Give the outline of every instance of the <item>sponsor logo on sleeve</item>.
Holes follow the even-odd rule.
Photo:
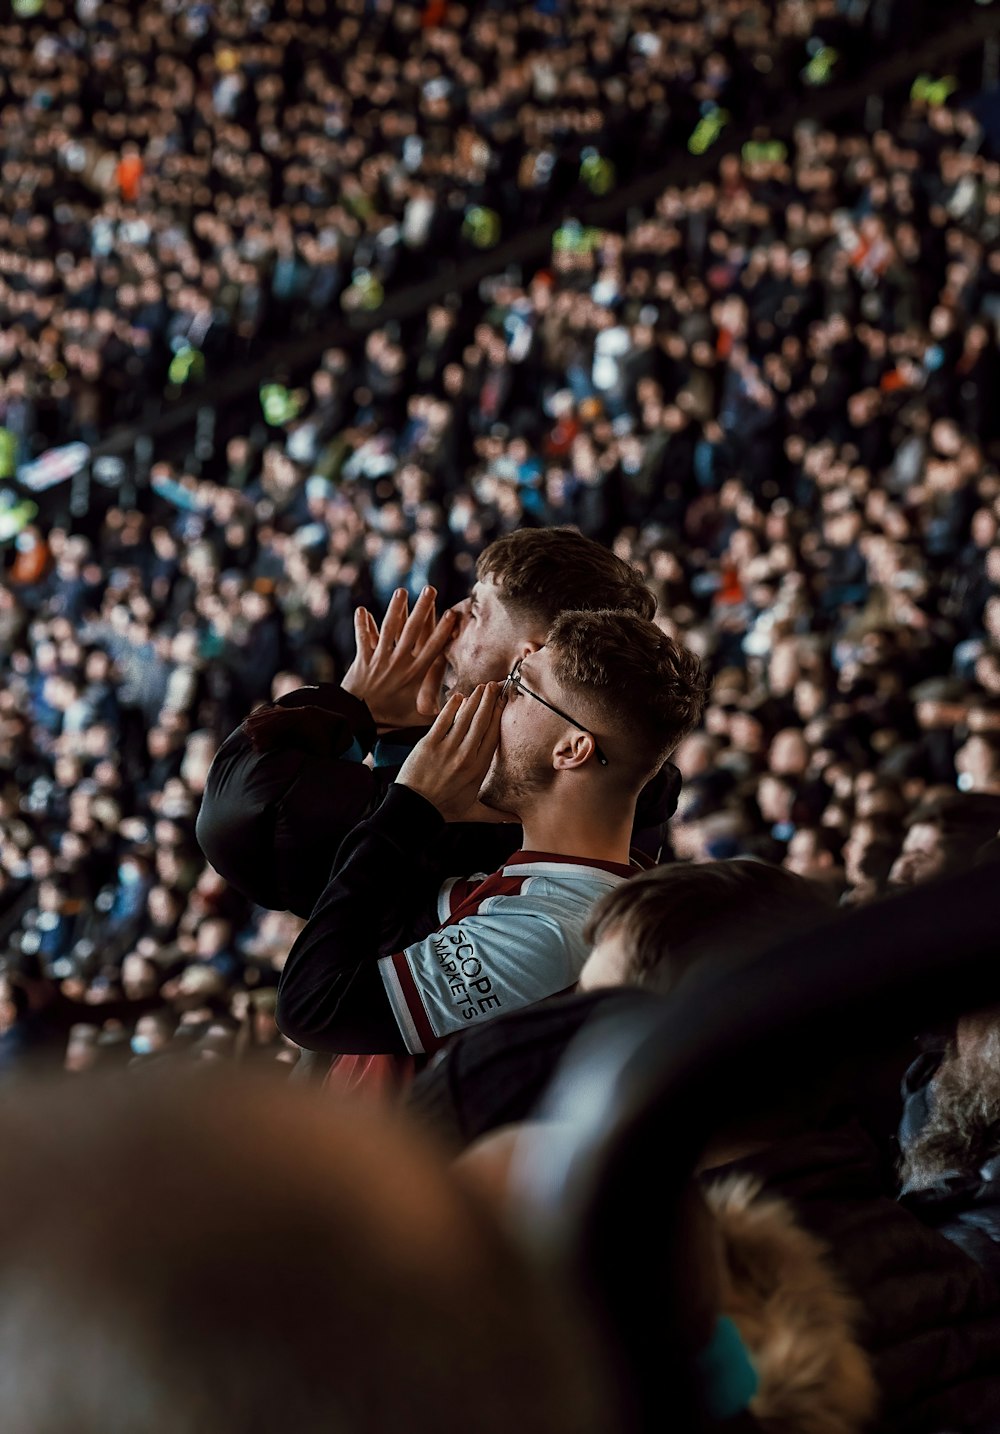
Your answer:
[[[454,1004],[464,1020],[474,1020],[479,1016],[501,1007],[501,999],[466,933],[460,927],[433,938],[434,948],[448,984]]]

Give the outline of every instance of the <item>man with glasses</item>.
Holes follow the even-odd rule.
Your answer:
[[[198,839],[207,858],[225,879],[257,905],[308,916],[324,888],[341,841],[382,802],[410,750],[425,733],[443,701],[453,690],[468,696],[479,683],[503,680],[518,659],[540,648],[551,625],[564,611],[613,609],[652,619],[656,602],[640,573],[598,543],[568,529],[520,529],[491,543],[479,557],[476,582],[468,598],[436,619],[434,589],[427,589],[410,610],[404,589],[394,594],[380,629],[364,607],[355,614],[357,654],[342,683],[299,688],[256,710],[225,740],[211,766],[197,823]],[[455,871],[455,859],[472,857],[478,869],[490,870],[520,845],[516,827],[487,824],[492,815],[477,807],[473,824],[449,825],[437,840],[442,875]],[[638,844],[655,856],[680,791],[680,773],[668,762],[644,792],[637,821]]]
[[[353,1058],[340,1064],[341,1075],[367,1083],[387,1070],[379,1058],[407,1056],[421,1062],[454,1034],[573,987],[588,951],[583,932],[593,902],[632,874],[631,842],[638,794],[701,715],[706,683],[697,659],[642,616],[606,611],[563,613],[540,645],[516,659],[505,681],[478,685],[469,697],[452,691],[430,730],[409,754],[380,806],[344,842],[325,890],[290,953],[279,984],[278,1025],[296,1044]],[[461,866],[439,889],[436,844],[446,824],[461,821],[478,807],[517,821],[523,846],[490,875]],[[439,925],[419,939],[392,940],[413,927],[413,913],[428,895],[437,895]]]
[[[577,728],[581,732],[593,736],[587,729],[542,697],[525,686],[522,676],[523,657],[516,662],[501,688],[501,698],[505,701],[509,692],[513,691],[517,695],[523,695],[531,698]],[[607,758],[595,741],[594,748],[594,756],[601,766],[608,766]]]

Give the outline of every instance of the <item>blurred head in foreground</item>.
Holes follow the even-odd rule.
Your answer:
[[[663,995],[671,993],[686,974],[710,961],[744,961],[772,946],[825,924],[837,912],[833,896],[824,884],[768,863],[740,858],[697,864],[678,863],[654,867],[612,890],[594,906],[586,934],[593,948],[579,978],[579,990],[626,984],[642,986]]]
[[[592,1349],[564,1307],[433,1147],[387,1116],[358,1115],[297,1089],[214,1072],[187,1080],[172,1078],[24,1089],[0,1104],[0,1138],[6,1157],[0,1196],[0,1391],[8,1434],[45,1434],[59,1427],[80,1434],[204,1434],[350,1433],[404,1429],[447,1434],[572,1431],[579,1434],[608,1427]]]

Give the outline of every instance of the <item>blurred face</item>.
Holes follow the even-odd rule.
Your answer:
[[[986,653],[976,661],[975,672],[977,682],[988,692],[995,695],[1000,695],[1000,659],[995,653]]]
[[[68,1073],[75,1074],[84,1073],[96,1067],[99,1057],[99,1050],[94,1039],[71,1035],[68,1043],[64,1060],[64,1068]]]
[[[191,740],[188,745],[181,766],[181,776],[191,790],[199,794],[204,791],[214,752],[214,742],[198,741]]]
[[[763,728],[760,722],[750,714],[739,712],[732,714],[729,725],[729,733],[732,744],[738,751],[748,754],[760,753],[763,747]]]
[[[833,864],[831,853],[818,845],[815,833],[808,830],[800,830],[793,834],[789,842],[786,856],[783,864],[785,868],[805,877],[813,878],[828,874]]]
[[[578,984],[578,991],[586,991],[628,984],[629,959],[625,941],[620,926],[603,932],[595,944],[580,973]]]
[[[757,801],[763,819],[772,825],[788,821],[790,817],[793,796],[784,783],[765,775],[759,782],[757,792]]]
[[[172,894],[166,887],[156,886],[150,890],[147,900],[147,907],[150,918],[154,925],[161,927],[169,927],[178,919],[179,915],[178,905]]]
[[[203,959],[212,957],[222,951],[225,947],[229,937],[229,928],[225,923],[214,921],[208,921],[201,924],[197,932],[196,941],[197,954]]]
[[[824,693],[819,685],[806,678],[796,683],[794,690],[794,703],[797,714],[803,721],[810,722],[822,711],[824,703]]]
[[[994,596],[987,601],[984,611],[984,625],[991,639],[995,642],[1000,642],[1000,597]]]
[[[993,513],[989,509],[983,508],[976,511],[971,521],[971,537],[976,546],[982,549],[989,548],[996,538],[997,534],[997,521]]]
[[[777,774],[788,775],[800,775],[806,771],[809,761],[809,748],[802,734],[794,729],[786,729],[775,736],[770,749],[769,764],[772,771]]]
[[[956,751],[955,764],[960,786],[963,791],[974,791],[985,790],[997,780],[996,761],[993,745],[985,738],[974,734]]]
[[[932,823],[919,822],[911,826],[906,836],[901,854],[894,863],[889,875],[890,883],[896,885],[909,885],[931,879],[942,871],[946,861],[946,856],[939,829]]]
[[[145,1053],[151,1053],[163,1050],[170,1044],[170,1037],[168,1029],[153,1015],[143,1015],[136,1024],[135,1034],[138,1039],[137,1045],[140,1045]]]
[[[518,658],[540,645],[541,637],[503,601],[493,578],[476,582],[469,597],[455,607],[460,617],[459,625],[446,654],[447,662],[443,683],[442,699],[455,690],[467,695],[480,683],[504,680]]]
[[[683,741],[673,755],[672,759],[685,778],[689,778],[703,774],[711,769],[716,752],[716,742],[704,733],[694,733]]]

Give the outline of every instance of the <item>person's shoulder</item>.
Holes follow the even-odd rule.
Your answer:
[[[507,894],[507,900],[525,907],[535,906],[572,916],[587,914],[595,901],[628,879],[629,869],[625,867],[608,868],[569,860],[538,860],[528,862],[515,862],[504,868],[504,876],[521,879],[519,887]]]
[[[416,1077],[406,1097],[409,1108],[461,1145],[509,1122],[526,1118],[536,1107],[573,1040],[587,1027],[605,1020],[626,1019],[637,1010],[644,1010],[661,999],[649,992],[628,986],[554,996],[526,1007],[500,1015],[478,1029],[465,1032],[449,1043],[432,1063]]]
[[[659,998],[654,994],[636,987],[621,986],[555,995],[524,1008],[504,1013],[479,1029],[462,1034],[447,1050],[452,1053],[479,1053],[487,1058],[494,1053],[501,1055],[520,1045],[546,1044],[563,1036],[569,1037],[591,1020],[655,1005]]]

